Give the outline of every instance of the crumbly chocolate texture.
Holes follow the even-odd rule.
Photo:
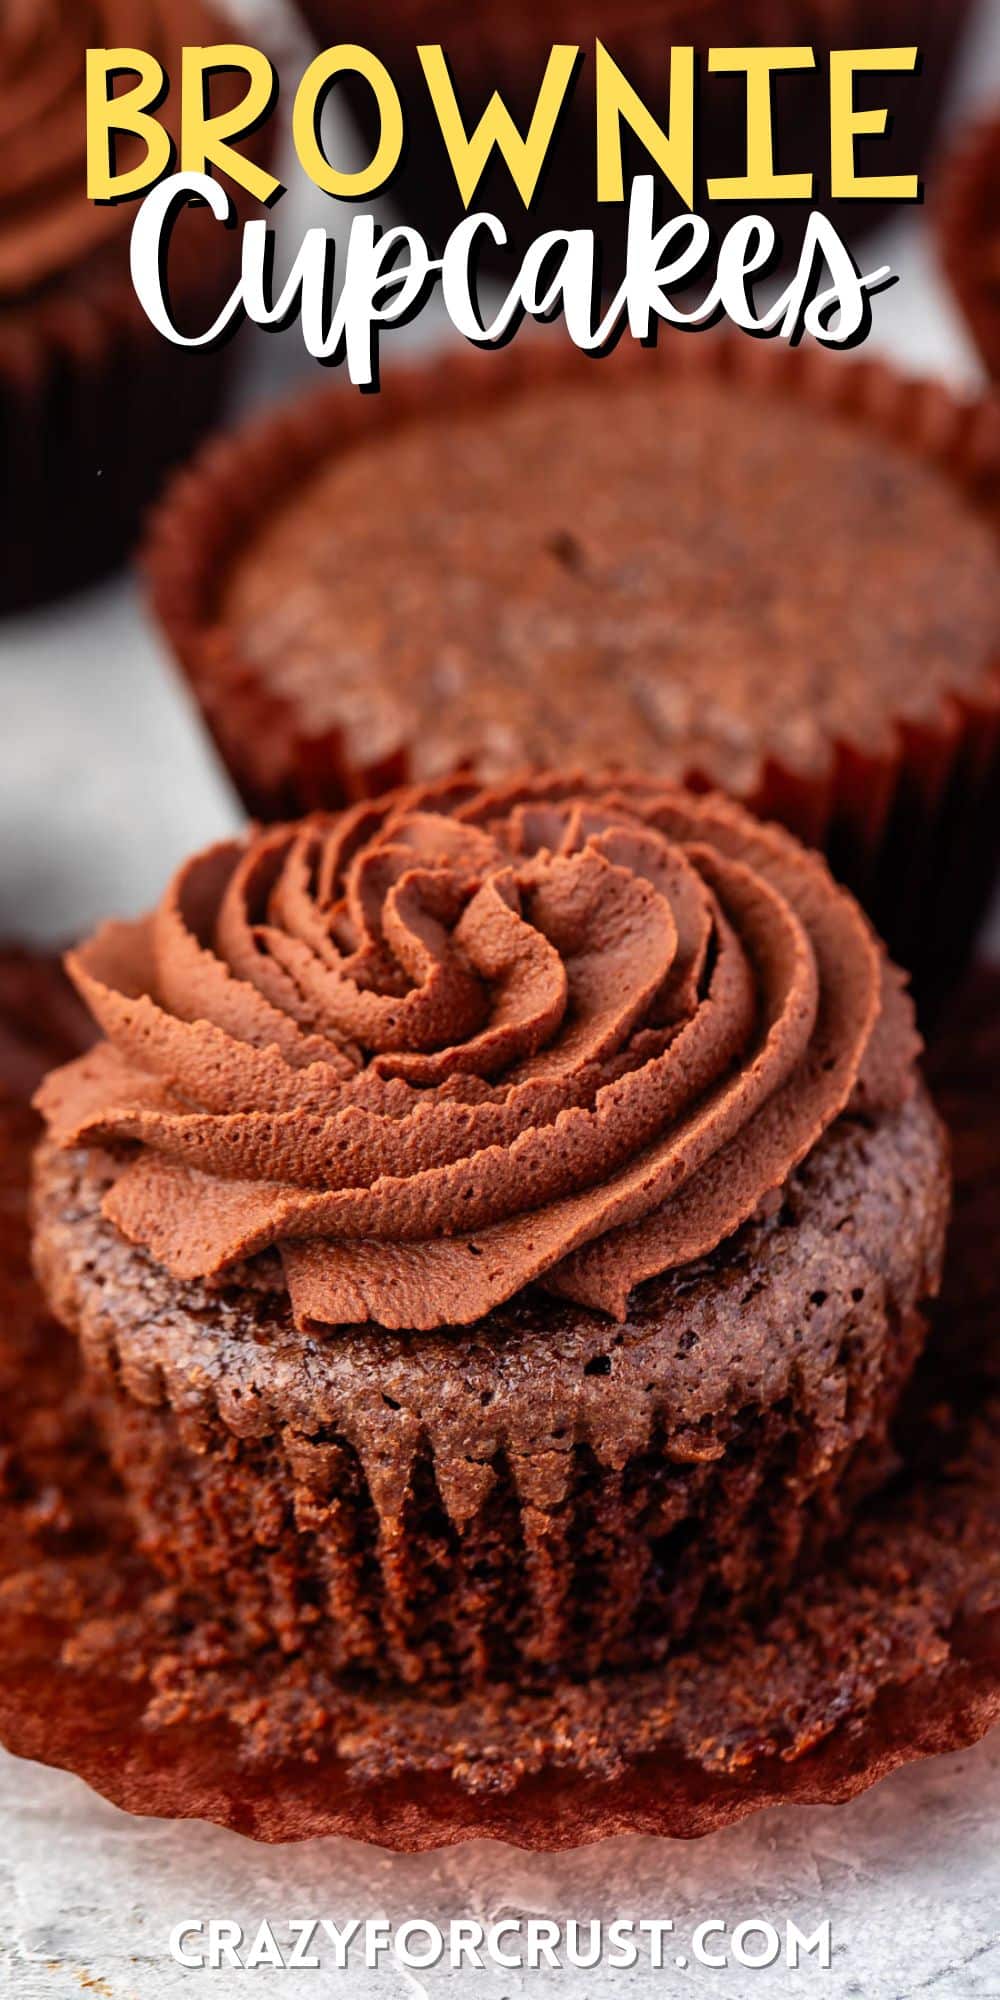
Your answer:
[[[508,1687],[457,1703],[344,1685],[314,1656],[246,1646],[220,1610],[165,1586],[135,1552],[131,1523],[80,1398],[77,1344],[46,1318],[28,1269],[27,1168],[38,1123],[22,1104],[0,1104],[0,1452],[0,1735],[11,1750],[68,1767],[132,1812],[210,1818],[267,1841],[341,1832],[412,1850],[489,1834],[533,1847],[560,1848],[629,1831],[698,1835],[775,1802],[847,1799],[906,1759],[970,1744],[1000,1716],[1000,1283],[992,1218],[1000,1179],[1000,1139],[995,1090],[1000,979],[981,973],[930,1065],[956,1138],[957,1213],[934,1341],[919,1367],[896,1432],[903,1459],[896,1481],[868,1504],[832,1556],[766,1623],[706,1619],[668,1674],[612,1675],[517,1697]],[[51,964],[35,966],[35,1046],[51,1011],[64,1020],[63,982]],[[57,1030],[51,1057],[68,1053]]]
[[[919,1307],[937,1288],[948,1188],[944,1134],[922,1093],[891,1117],[841,1119],[765,1215],[704,1261],[637,1289],[625,1325],[530,1290],[474,1328],[406,1336],[367,1326],[300,1335],[265,1263],[222,1290],[174,1281],[100,1215],[111,1164],[99,1156],[40,1150],[36,1186],[35,1262],[55,1315],[80,1338],[112,1457],[126,1487],[146,1550],[170,1579],[226,1596],[249,1638],[294,1652],[311,1642],[331,1666],[397,1680],[486,1681],[558,1671],[579,1674],[659,1659],[709,1611],[768,1603],[887,1471],[886,1428],[924,1337]]]

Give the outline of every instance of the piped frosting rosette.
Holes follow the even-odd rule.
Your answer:
[[[727,801],[633,782],[539,778],[488,792],[457,780],[213,847],[181,869],[149,919],[105,925],[68,966],[105,1039],[45,1080],[38,1101],[57,1145],[111,1147],[119,1166],[104,1203],[111,1222],[179,1280],[223,1281],[259,1253],[278,1250],[298,1328],[375,1322],[390,1329],[469,1325],[535,1282],[620,1319],[636,1284],[712,1252],[780,1188],[852,1099],[890,1107],[909,1095],[916,1042],[909,1002],[860,910],[816,857]]]

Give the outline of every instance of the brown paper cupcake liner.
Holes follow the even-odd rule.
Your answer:
[[[938,238],[944,265],[987,372],[994,381],[1000,379],[1000,114],[982,122],[962,139],[944,166],[937,202]]]
[[[0,425],[4,454],[4,482],[0,508],[0,614],[23,609],[79,587],[121,562],[141,529],[145,509],[158,494],[168,471],[189,455],[217,415],[235,359],[231,340],[212,350],[176,348],[151,326],[131,286],[127,234],[32,298],[0,306]],[[171,294],[178,323],[190,330],[212,325],[238,279],[241,253],[240,230],[225,230],[205,215],[185,222],[170,260]],[[267,165],[276,143],[268,122],[246,144],[247,155]],[[232,189],[240,222],[254,212],[250,197]]]
[[[54,301],[34,315],[30,332],[0,329],[0,422],[8,455],[7,500],[0,513],[4,553],[0,573],[0,611],[19,610],[82,585],[118,563],[139,530],[145,506],[159,490],[166,472],[197,443],[216,413],[232,357],[223,349],[207,354],[170,350],[149,325],[142,326],[124,296],[120,302]],[[217,311],[236,274],[221,271],[218,297],[205,299],[204,318]]]
[[[872,1313],[856,1285],[863,1262],[851,1247],[825,1277],[836,1334],[801,1330],[792,1367],[744,1402],[675,1424],[669,1399],[650,1424],[620,1401],[609,1452],[601,1393],[615,1353],[615,1372],[652,1393],[648,1349],[622,1347],[603,1318],[592,1324],[579,1355],[585,1393],[572,1405],[567,1379],[551,1420],[555,1438],[572,1437],[572,1449],[545,1448],[512,1417],[489,1442],[473,1433],[478,1408],[503,1396],[512,1368],[500,1349],[465,1350],[457,1383],[453,1339],[383,1340],[348,1400],[321,1390],[291,1410],[277,1386],[246,1385],[240,1363],[214,1370],[216,1344],[163,1356],[147,1340],[161,1310],[195,1323],[214,1312],[212,1292],[170,1284],[168,1292],[96,1214],[106,1177],[99,1166],[44,1149],[35,1178],[35,1270],[58,1319],[77,1338],[103,1439],[127,1497],[143,1549],[164,1576],[210,1595],[223,1577],[235,1621],[248,1641],[324,1658],[324,1671],[363,1671],[380,1682],[482,1687],[530,1674],[580,1677],[665,1660],[699,1629],[705,1610],[739,1619],[769,1607],[845,1528],[856,1508],[893,1469],[889,1429],[927,1333],[926,1318],[895,1291]],[[435,1410],[435,1396],[400,1414],[405,1379],[420,1361],[430,1381],[443,1361],[449,1405]],[[930,1144],[939,1163],[939,1132],[923,1117],[906,1168],[916,1177]],[[737,1284],[767,1298],[770,1280],[745,1244]],[[811,1276],[777,1308],[793,1325],[812,1316]],[[843,1188],[851,1169],[846,1143],[826,1169],[824,1192],[841,1180],[843,1210],[858,1208]],[[558,1347],[573,1337],[556,1310],[545,1313],[545,1339]],[[689,1327],[673,1329],[694,1344],[702,1317],[688,1290]],[[856,1162],[872,1145],[868,1130],[856,1135]]]
[[[568,41],[582,47],[586,65],[564,110],[531,212],[526,214],[503,165],[489,165],[476,192],[475,206],[501,215],[517,258],[542,229],[594,227],[602,240],[606,286],[619,282],[624,259],[624,212],[595,202],[593,43],[600,37],[644,101],[655,109],[663,103],[669,46],[694,46],[700,60],[696,74],[699,187],[707,177],[737,177],[745,171],[745,88],[738,77],[708,76],[705,58],[710,46],[805,45],[817,48],[817,70],[777,82],[777,125],[782,171],[813,170],[815,204],[830,213],[849,242],[888,216],[887,202],[830,199],[821,134],[826,130],[828,87],[823,56],[829,49],[917,44],[923,58],[920,77],[876,77],[858,87],[863,103],[892,106],[892,164],[895,171],[920,171],[932,147],[953,56],[969,13],[968,0],[941,7],[932,0],[618,0],[618,4],[495,7],[455,5],[455,0],[375,0],[300,0],[301,11],[321,44],[349,39],[375,49],[390,70],[403,102],[409,144],[402,168],[389,197],[438,251],[463,212],[416,52],[418,44],[440,42],[450,63],[467,124],[476,120],[497,88],[522,131],[527,128],[551,44]],[[809,204],[718,203],[710,217],[720,233],[741,214],[765,209],[775,222],[787,257],[798,253]],[[350,104],[368,146],[377,144],[370,91],[359,89]],[[626,180],[649,167],[647,157],[637,145],[627,152]],[[661,189],[663,219],[681,207],[666,183]],[[514,257],[486,247],[486,261],[511,271]]]
[[[269,689],[218,614],[218,590],[229,556],[251,537],[263,516],[335,450],[346,451],[439,407],[453,413],[497,404],[524,386],[555,382],[592,365],[562,340],[529,339],[488,357],[469,349],[423,368],[398,372],[376,400],[321,390],[207,448],[176,480],[153,521],[145,555],[154,606],[247,808],[262,819],[282,819],[377,792],[411,777],[406,743],[363,763],[340,731],[304,732],[292,700]],[[953,977],[968,949],[994,879],[1000,839],[1000,650],[995,663],[985,663],[981,693],[951,695],[933,716],[888,722],[881,744],[831,741],[826,770],[800,769],[763,755],[740,795],[758,813],[781,820],[805,842],[824,848],[835,871],[864,902],[895,957],[914,973],[925,999]],[[657,356],[626,342],[599,366],[624,370],[659,366],[677,372],[723,374],[751,396],[774,385],[811,407],[836,411],[946,471],[972,503],[1000,522],[1000,404],[957,401],[939,383],[904,379],[879,362],[837,363],[814,350],[792,350],[736,337],[667,341]],[[694,768],[681,775],[705,787],[726,783],[721,771]]]
[[[0,1110],[0,1736],[11,1750],[74,1770],[114,1801],[136,1812],[212,1819],[264,1840],[340,1832],[411,1850],[492,1834],[536,1849],[572,1846],[628,1830],[697,1835],[777,1801],[821,1802],[849,1798],[905,1760],[973,1743],[1000,1714],[1000,1276],[989,1218],[1000,1186],[1000,1121],[992,1085],[1000,1049],[1000,974],[980,972],[932,1057],[932,1071],[955,1133],[958,1200],[950,1270],[934,1334],[897,1428],[899,1471],[827,1563],[765,1623],[704,1623],[695,1642],[660,1668],[577,1683],[551,1681],[451,1703],[327,1676],[305,1649],[289,1661],[270,1648],[247,1650],[219,1608],[165,1587],[138,1556],[124,1503],[101,1453],[79,1378],[75,1345],[46,1317],[28,1267],[25,1179],[37,1121],[9,1091]],[[72,1048],[76,1026],[53,966],[0,957],[0,1015],[6,1027],[7,1075],[25,1086],[47,1037],[54,1060]],[[32,1027],[21,1076],[11,1060],[27,1017]]]

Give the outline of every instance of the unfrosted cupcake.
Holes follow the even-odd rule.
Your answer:
[[[155,605],[250,810],[273,818],[464,766],[490,780],[527,762],[616,761],[670,779],[722,787],[819,847],[868,907],[899,958],[931,986],[957,964],[994,873],[1000,736],[996,503],[1000,442],[996,408],[955,403],[938,385],[916,385],[881,368],[711,338],[665,341],[662,356],[628,346],[596,365],[556,341],[398,375],[377,400],[316,393],[205,455],[178,483],[158,517],[148,555]]]
[[[36,1168],[35,1262],[54,1312],[80,1339],[88,1380],[147,1551],[166,1574],[222,1599],[252,1645],[318,1649],[332,1667],[395,1681],[485,1685],[661,1659],[703,1613],[767,1606],[889,1469],[888,1425],[923,1338],[922,1304],[937,1287],[949,1182],[945,1137],[918,1076],[911,1005],[863,915],[818,858],[729,803],[676,790],[547,776],[490,792],[463,783],[411,792],[209,850],[181,870],[149,921],[106,926],[69,964],[105,1039],[45,1081],[38,1100],[49,1129]]]
[[[90,579],[124,554],[166,469],[190,450],[217,410],[230,352],[176,349],[151,327],[135,297],[129,272],[129,239],[136,204],[97,205],[86,200],[85,57],[88,47],[139,45],[161,61],[174,85],[160,115],[177,141],[181,46],[227,42],[233,33],[222,12],[200,0],[16,0],[0,17],[0,426],[4,455],[4,488],[0,511],[0,611],[25,606]],[[170,264],[171,296],[177,320],[187,332],[211,325],[232,288],[239,266],[239,232],[225,232],[206,215],[192,215],[178,227]],[[266,155],[272,143],[266,126],[247,144],[256,158]],[[241,215],[248,212],[248,200],[236,193]],[[233,87],[223,78],[218,101]]]

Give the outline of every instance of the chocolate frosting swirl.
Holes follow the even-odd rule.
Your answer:
[[[106,1039],[46,1080],[37,1100],[57,1143],[122,1148],[105,1209],[118,1228],[180,1279],[216,1279],[258,1252],[278,1247],[299,1326],[363,1323],[418,1329],[473,1322],[534,1281],[621,1318],[635,1283],[709,1253],[779,1189],[849,1101],[894,1106],[910,1091],[917,1043],[908,999],[857,905],[791,837],[722,800],[634,781],[540,777],[493,792],[456,780],[214,847],[181,869],[150,919],[107,925],[67,963]]]
[[[86,196],[86,130],[85,65],[87,48],[140,47],[159,59],[173,82],[181,47],[223,39],[222,21],[196,0],[5,0],[0,10],[0,158],[4,162],[0,201],[0,301],[32,294],[117,239],[126,239],[135,215],[134,203],[96,206]],[[143,156],[141,142],[123,136],[118,143],[118,169],[125,172]],[[176,139],[180,121],[173,90],[158,114]]]

